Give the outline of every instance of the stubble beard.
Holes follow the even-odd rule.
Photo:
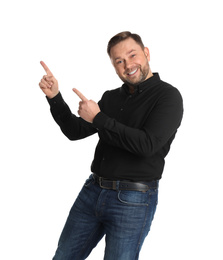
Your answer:
[[[128,80],[125,78],[121,78],[122,81],[126,84],[131,87],[135,87],[137,86],[144,81],[145,81],[150,71],[149,66],[149,65],[145,66],[143,67],[145,68],[139,67],[138,69],[140,70],[140,74],[138,78],[139,79]]]

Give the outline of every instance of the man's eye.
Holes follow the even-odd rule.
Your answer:
[[[136,54],[132,54],[131,56],[132,58],[136,56]]]
[[[123,62],[120,60],[115,63],[120,64]]]

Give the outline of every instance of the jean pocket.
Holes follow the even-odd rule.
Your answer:
[[[118,200],[122,203],[127,205],[142,206],[148,206],[149,204],[149,196],[148,192],[134,191],[124,191],[122,190],[118,192]]]

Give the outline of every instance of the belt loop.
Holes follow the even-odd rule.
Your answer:
[[[118,190],[119,190],[119,187],[120,181],[116,181],[116,184],[115,189]]]
[[[102,189],[102,177],[99,177],[99,185]]]

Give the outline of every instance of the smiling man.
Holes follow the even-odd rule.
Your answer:
[[[150,60],[149,50],[147,47],[143,47],[143,43],[139,45],[133,38],[127,38],[127,39],[118,43],[115,48],[110,48],[110,45],[108,51],[111,58],[112,63],[120,79],[130,87],[130,91],[134,93],[134,87],[140,83],[153,76],[148,63]]]
[[[107,51],[117,74],[124,84],[119,88],[105,92],[98,103],[88,99],[77,89],[72,90],[81,98],[78,111],[79,116],[74,115],[64,101],[58,87],[58,82],[44,62],[40,62],[47,73],[38,84],[47,97],[53,117],[65,135],[71,140],[78,140],[97,133],[99,138],[91,168],[91,175],[86,181],[72,207],[60,238],[54,260],[79,260],[86,259],[92,250],[105,234],[106,242],[104,260],[133,260],[138,259],[141,247],[150,229],[158,201],[158,187],[164,168],[164,161],[182,119],[183,111],[183,104],[181,96],[178,90],[169,84],[161,80],[158,73],[152,73],[149,65],[150,57],[148,48],[144,46],[139,35],[128,32],[123,32],[116,35],[109,41]],[[84,172],[76,172],[77,177]]]

